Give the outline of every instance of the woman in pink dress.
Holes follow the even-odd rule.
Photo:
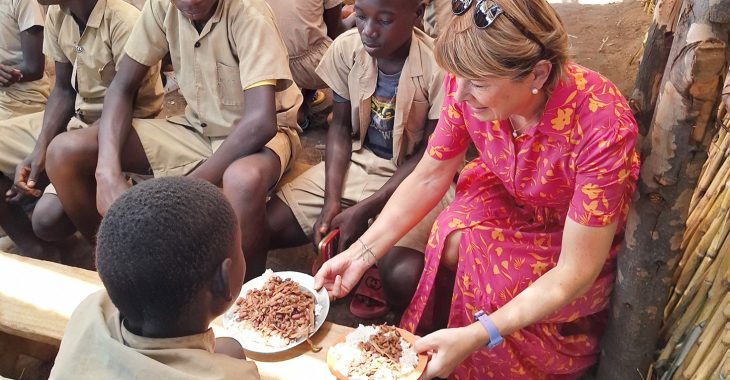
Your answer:
[[[445,377],[456,379],[576,379],[595,362],[615,273],[615,260],[639,169],[639,160],[634,148],[637,132],[636,123],[624,98],[610,81],[594,72],[568,61],[567,35],[558,16],[545,0],[454,0],[451,5],[456,15],[436,43],[437,62],[450,73],[444,82],[446,96],[441,117],[422,161],[397,190],[375,223],[347,250],[326,263],[316,277],[317,286],[324,286],[333,297],[342,297],[355,286],[365,270],[438,202],[462,162],[469,143],[474,143],[480,155],[461,170],[454,201],[435,221],[425,256],[425,267],[416,291],[402,319],[402,328],[422,332],[439,320],[439,310],[448,305],[448,326],[416,341],[416,350],[432,355],[422,378]],[[446,290],[451,297],[439,297]]]

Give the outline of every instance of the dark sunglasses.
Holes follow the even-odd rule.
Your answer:
[[[488,28],[501,14],[505,17],[525,36],[540,47],[541,51],[541,55],[545,51],[545,47],[537,37],[511,16],[503,11],[501,7],[492,0],[477,0],[474,16],[474,22],[477,27],[481,29]],[[452,0],[452,12],[458,16],[462,15],[468,11],[474,0]]]

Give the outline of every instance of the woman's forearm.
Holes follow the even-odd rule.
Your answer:
[[[411,174],[403,181],[390,198],[376,220],[366,232],[362,235],[361,240],[367,244],[377,258],[382,257],[387,251],[391,247],[437,205],[447,191],[459,166],[463,161],[463,155],[444,161],[435,160],[426,153]]]

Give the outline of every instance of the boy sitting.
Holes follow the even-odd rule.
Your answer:
[[[79,129],[96,122],[101,115],[104,98],[124,55],[123,48],[140,13],[136,8],[122,0],[41,0],[42,4],[49,5],[43,47],[45,54],[55,62],[55,84],[44,111],[0,121],[0,223],[24,254],[44,259],[59,259],[60,248],[46,241],[59,241],[76,230],[67,220],[52,188],[46,189],[46,193],[35,208],[32,227],[23,209],[14,203],[23,199],[34,200],[41,196],[47,181],[45,171],[47,149],[53,138],[67,130]],[[157,74],[160,64],[156,63],[144,76],[136,93],[133,113],[135,117],[144,118],[153,117],[161,111],[163,98],[161,82]]]
[[[296,117],[302,96],[292,81],[285,47],[271,10],[264,0],[147,0],[125,48],[126,55],[108,93],[99,127],[70,132],[56,138],[49,149],[48,173],[57,190],[63,208],[79,230],[92,241],[101,217],[112,202],[130,187],[124,172],[163,176],[191,176],[203,179],[221,187],[236,211],[241,229],[246,231],[243,249],[246,253],[259,243],[265,232],[265,199],[295,157],[300,147]],[[181,92],[187,103],[185,114],[166,119],[132,119],[131,105],[140,82],[152,66],[169,51]]]
[[[44,71],[45,63],[45,58],[42,52],[44,16],[43,10],[35,0],[5,0],[0,7],[0,120],[43,110],[50,91],[49,80]]]
[[[325,162],[312,168],[285,186],[268,205],[271,246],[277,248],[301,245],[313,238],[315,245],[329,231],[340,229],[339,251],[353,243],[367,228],[369,220],[377,216],[399,184],[414,168],[424,152],[426,140],[435,127],[441,108],[443,75],[432,54],[433,40],[414,26],[419,24],[425,10],[421,0],[356,0],[355,8],[357,30],[347,31],[335,40],[317,69],[319,75],[334,92],[333,120],[328,131]],[[397,309],[406,307],[411,298],[405,296],[418,281],[423,265],[423,254],[433,220],[449,200],[444,199],[440,205],[393,248],[376,269],[371,269],[362,282],[350,309],[357,317],[372,318],[385,314],[388,310],[376,280],[380,277],[389,303]],[[260,271],[264,268],[249,266],[249,271]]]
[[[208,324],[229,308],[240,292],[245,265],[240,245],[240,233],[234,211],[216,187],[202,180],[178,177],[151,180],[134,187],[119,198],[108,211],[100,227],[97,242],[97,270],[106,290],[92,294],[79,305],[70,318],[50,378],[59,379],[259,379],[256,364],[246,360],[240,345],[229,338],[215,338]],[[222,347],[231,352],[219,354]]]
[[[289,55],[289,64],[294,81],[301,90],[303,95],[303,102],[298,113],[298,123],[304,131],[309,125],[308,112],[316,90],[328,87],[315,72],[316,68],[332,41],[343,32],[352,27],[352,20],[348,19],[344,24],[341,16],[342,0],[298,0],[294,7],[291,0],[266,0],[276,15]]]

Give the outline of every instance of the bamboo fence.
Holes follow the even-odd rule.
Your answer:
[[[661,374],[660,380],[683,380],[730,379],[730,296],[730,216],[730,117],[719,117],[723,122],[710,147],[708,159],[703,168],[698,185],[691,199],[685,234],[681,246],[683,253],[674,273],[675,284],[664,312],[664,323],[660,338],[666,343],[650,373]]]

